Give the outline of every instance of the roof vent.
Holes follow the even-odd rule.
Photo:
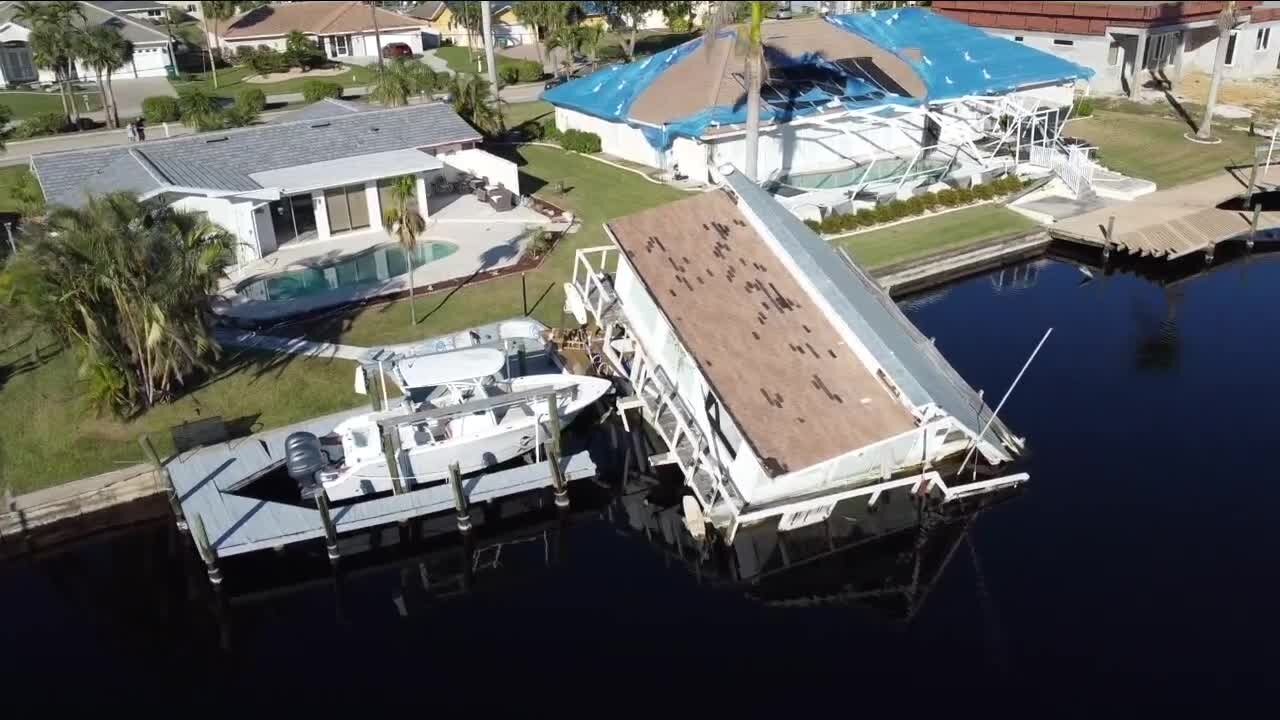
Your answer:
[[[204,143],[208,144],[222,142],[230,140],[228,136],[222,136],[216,138],[206,139]]]
[[[327,121],[323,122],[320,122],[312,124],[308,127],[315,128],[322,128],[330,126],[331,123]]]
[[[371,126],[370,131],[375,133],[378,132],[379,132],[380,128],[376,127],[372,127]]]

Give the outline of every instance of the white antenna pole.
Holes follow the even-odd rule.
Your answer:
[[[983,438],[1005,403],[1051,334],[1054,328],[1049,328],[1031,354],[1021,369],[975,440],[973,446],[966,455],[957,473],[958,476],[964,469]]]

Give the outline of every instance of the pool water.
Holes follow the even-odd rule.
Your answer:
[[[236,289],[240,294],[256,300],[288,300],[353,287],[382,282],[407,273],[406,255],[398,244],[380,245],[359,255],[347,257],[335,263],[290,271],[252,280]],[[453,254],[458,250],[457,244],[441,241],[420,242],[413,253],[415,268]]]

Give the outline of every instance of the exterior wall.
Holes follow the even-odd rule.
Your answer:
[[[656,168],[665,168],[666,153],[652,147],[639,129],[632,127],[620,122],[611,122],[572,110],[556,107],[556,125],[561,130],[576,129],[594,133],[600,136],[603,152],[634,162]]]
[[[520,193],[518,168],[515,163],[488,153],[479,149],[473,148],[439,154],[438,158],[447,165],[475,176],[488,178],[490,183],[500,183],[507,189],[518,195]]]
[[[1262,77],[1275,74],[1280,60],[1280,22],[1271,21],[1263,23],[1248,23],[1236,31],[1236,46],[1232,64],[1225,68],[1225,76],[1240,79]],[[1184,48],[1184,68],[1209,73],[1213,72],[1217,49],[1217,32],[1213,27],[1189,31]],[[1270,29],[1270,39],[1267,48],[1259,50],[1257,46],[1258,33]]]
[[[692,180],[702,182],[709,182],[708,153],[708,145],[700,141],[679,137],[674,140],[672,150],[674,169],[687,176]]]
[[[1113,39],[1103,35],[1062,34],[1029,31],[983,28],[989,33],[1012,40],[1022,38],[1021,42],[1029,46],[1090,68],[1096,73],[1089,83],[1091,89],[1096,92],[1117,93],[1122,91],[1122,77],[1126,77],[1137,47],[1136,37],[1131,35],[1117,37]],[[1111,46],[1114,42],[1120,46],[1116,54],[1116,64],[1109,63]],[[1055,44],[1055,40],[1073,42],[1071,46]]]
[[[316,42],[330,59],[341,60],[352,57],[374,57],[379,53],[376,35],[372,32],[366,33],[341,33],[351,35],[351,55],[331,55],[328,35],[319,35],[308,33],[307,37]],[[283,35],[274,37],[234,39],[223,38],[221,42],[225,53],[234,53],[236,48],[242,46],[258,47],[266,46],[281,52],[286,49],[286,39]],[[395,31],[382,31],[381,38],[383,46],[395,42],[402,42],[408,45],[415,54],[421,54],[424,48],[422,32],[414,30],[399,30]]]
[[[224,55],[233,54],[238,47],[245,46],[256,48],[263,46],[269,47],[279,52],[285,51],[286,45],[286,39],[282,36],[280,37],[274,37],[254,39],[231,39],[223,38],[221,41]]]

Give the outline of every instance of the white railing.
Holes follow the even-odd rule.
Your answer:
[[[1095,166],[1089,157],[1087,149],[1079,146],[1065,146],[1056,142],[1050,145],[1036,145],[1031,148],[1030,163],[1047,168],[1063,181],[1074,195],[1079,196],[1084,189],[1092,186]]]
[[[592,320],[599,324],[604,313],[616,298],[609,279],[616,272],[618,248],[614,246],[597,246],[576,251],[571,284]]]

